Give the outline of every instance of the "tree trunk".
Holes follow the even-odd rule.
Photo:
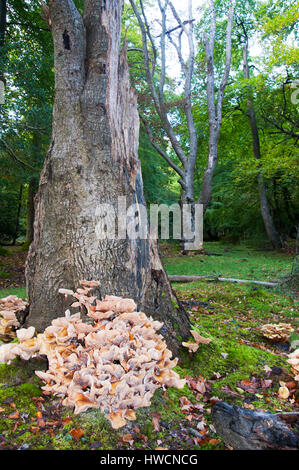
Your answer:
[[[38,188],[36,177],[35,179],[34,177],[30,179],[28,187],[27,206],[27,214],[26,235],[26,242],[27,242],[29,246],[30,244],[33,240],[34,232],[34,218],[35,214],[34,203],[34,198],[37,191],[37,186]]]
[[[216,37],[216,16],[214,0],[209,1],[210,6],[211,24],[210,26],[209,39],[204,34],[204,41],[206,57],[207,71],[207,97],[209,120],[209,148],[208,163],[203,176],[200,198],[198,202],[203,205],[203,213],[204,215],[210,203],[212,195],[212,182],[218,159],[218,145],[222,121],[224,92],[228,81],[231,65],[232,30],[234,13],[234,5],[230,6],[228,12],[228,18],[226,34],[226,52],[225,67],[219,87],[217,95],[217,99],[215,99],[215,72],[214,53]]]
[[[272,246],[276,249],[282,248],[282,244],[274,223],[270,210],[266,190],[263,174],[260,170],[257,175],[260,204],[260,208],[266,231]],[[253,152],[256,159],[261,160],[261,153],[259,135],[253,100],[248,98],[248,110],[252,136]],[[243,49],[243,63],[244,77],[248,79],[250,78],[248,59],[248,39],[246,35],[246,40]]]
[[[212,195],[212,185],[214,173],[217,165],[218,155],[218,147],[219,133],[218,135],[214,132],[210,131],[209,152],[208,160],[208,164],[203,177],[200,197],[198,202],[203,205],[203,213],[204,215],[210,203]]]
[[[186,256],[190,248],[188,248],[188,244],[193,242],[193,238],[189,239],[184,232],[183,224],[184,218],[184,211],[186,211],[186,206],[191,207],[190,221],[190,225],[193,233],[195,233],[196,225],[195,227],[196,222],[195,217],[194,194],[193,177],[193,170],[190,176],[190,172],[186,177],[186,183],[187,181],[186,189],[182,188],[181,191],[180,201],[179,202],[181,213],[182,229],[180,243],[180,253]]]
[[[18,204],[16,219],[15,233],[14,234],[12,243],[13,247],[16,243],[17,238],[18,236],[19,226],[20,216],[22,205],[22,198],[23,190],[23,186],[21,183],[19,191]]]
[[[30,305],[29,323],[41,330],[48,325],[52,319],[63,314],[65,307],[63,296],[58,294],[58,288],[77,288],[80,279],[100,280],[99,295],[113,294],[135,299],[140,310],[165,323],[161,331],[174,354],[179,354],[181,338],[189,337],[189,323],[187,315],[183,310],[175,307],[177,300],[171,288],[159,255],[157,241],[146,238],[98,239],[95,230],[99,220],[96,210],[100,203],[110,204],[117,210],[118,196],[126,197],[126,205],[136,204],[136,211],[139,218],[144,203],[141,170],[137,154],[138,146],[139,122],[136,96],[129,84],[129,76],[125,49],[119,56],[122,1],[108,0],[101,2],[94,0],[86,0],[83,19],[78,12],[72,0],[52,0],[49,11],[54,44],[55,88],[52,140],[41,175],[39,189],[36,199],[36,216],[34,226],[34,239],[30,248],[26,269],[27,286]],[[116,227],[123,221],[116,220]]]
[[[5,0],[1,0],[0,5],[0,79],[3,79],[4,71],[4,65],[6,61],[6,50],[4,49],[7,24],[7,1]]]
[[[277,231],[275,227],[272,215],[270,211],[266,190],[263,174],[259,172],[257,177],[258,179],[259,194],[261,214],[263,219],[266,231],[269,239],[272,245],[276,250],[282,247],[281,241]]]

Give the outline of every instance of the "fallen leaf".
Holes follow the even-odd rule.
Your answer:
[[[15,412],[9,415],[8,418],[13,419],[18,419],[20,415],[19,411],[15,411]]]
[[[63,426],[67,425],[70,421],[71,422],[72,419],[69,417],[65,418],[62,420],[62,422]]]
[[[219,443],[220,441],[216,439],[213,438],[209,440],[209,444],[214,445],[220,444]]]
[[[39,433],[40,428],[37,426],[32,426],[31,425],[30,430],[33,434],[38,435]]]
[[[81,438],[84,434],[83,430],[80,428],[73,428],[69,433],[73,438],[73,439],[77,440]]]
[[[125,434],[122,439],[124,441],[122,442],[132,443],[134,442],[133,435],[131,434]]]
[[[206,423],[204,421],[200,421],[197,425],[197,429],[200,431],[201,431],[205,430],[206,426]]]
[[[161,415],[157,413],[152,413],[152,421],[154,428],[157,432],[160,432],[161,429],[160,424]]]

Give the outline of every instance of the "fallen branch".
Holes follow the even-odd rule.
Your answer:
[[[246,283],[251,283],[261,285],[268,287],[273,287],[277,286],[278,282],[270,282],[251,280],[244,280],[232,278],[212,277],[208,275],[198,276],[176,275],[169,275],[168,277],[171,282],[178,282],[183,283],[192,282],[200,280],[206,280],[210,282],[215,281],[225,282]]]
[[[232,447],[236,450],[293,450],[298,449],[299,445],[298,437],[294,431],[285,424],[281,419],[283,418],[282,414],[273,414],[265,412],[250,410],[230,405],[224,402],[217,402],[212,408],[212,419],[217,432],[222,438],[226,444]]]

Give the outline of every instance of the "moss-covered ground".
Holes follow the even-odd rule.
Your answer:
[[[40,381],[33,371],[46,368],[47,364],[41,358],[28,361],[15,360],[10,365],[0,364],[0,449],[158,449],[224,449],[225,445],[215,431],[211,418],[211,409],[216,400],[222,400],[252,409],[262,409],[272,412],[298,410],[299,399],[291,369],[287,362],[291,342],[298,340],[298,300],[294,292],[284,293],[251,285],[201,281],[188,284],[173,284],[175,291],[189,313],[193,327],[203,336],[211,339],[210,344],[201,344],[196,354],[184,353],[176,370],[189,381],[183,390],[171,389],[157,391],[149,408],[137,410],[137,419],[118,430],[113,430],[106,417],[95,409],[75,416],[71,410],[62,406],[58,398],[43,394]],[[167,254],[165,261],[168,272],[172,274],[221,274],[225,276],[249,279],[276,279],[289,271],[293,258],[286,254],[277,254],[269,252],[256,252],[252,249],[218,244],[209,244],[205,251],[217,253],[223,256],[199,255],[182,257],[175,251]],[[292,323],[294,331],[288,344],[274,343],[260,335],[259,328],[263,323]],[[281,398],[278,392],[281,382],[287,383],[291,392],[289,398]],[[16,291],[16,287],[5,286],[5,290],[0,290],[0,297]]]

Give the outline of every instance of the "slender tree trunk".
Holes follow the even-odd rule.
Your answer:
[[[273,218],[271,213],[267,196],[265,183],[263,174],[260,170],[257,176],[261,213],[269,240],[274,248],[278,250],[282,246],[280,238],[274,224]],[[261,153],[259,135],[253,100],[248,98],[248,110],[251,129],[254,155],[257,160],[261,160]],[[243,48],[243,63],[244,77],[248,79],[250,78],[248,59],[248,40],[246,36],[245,44]]]
[[[0,81],[4,84],[5,84],[5,78],[4,76],[6,60],[6,53],[5,40],[7,24],[7,1],[5,0],[0,0]],[[1,86],[4,93],[4,88],[3,90],[4,85],[1,84]]]
[[[210,203],[212,195],[212,183],[215,170],[217,165],[218,155],[218,147],[219,133],[218,135],[210,130],[209,149],[208,164],[203,177],[200,197],[198,202],[203,205],[203,213],[205,213]]]
[[[186,177],[185,175],[186,186],[181,188],[181,192],[179,204],[180,205],[182,226],[183,228],[184,209],[184,205],[191,207],[191,222],[192,232],[195,233],[195,222],[194,199],[194,180],[193,175],[194,169],[190,169],[188,173],[186,170]],[[186,243],[192,242],[192,240],[188,240],[185,236],[182,228],[180,244],[180,250],[181,254],[185,255],[189,252],[186,248]]]
[[[21,183],[19,191],[18,204],[16,220],[15,232],[13,238],[12,245],[15,245],[18,236],[19,226],[20,215],[22,206],[22,198],[23,190],[23,186]]]
[[[39,189],[36,199],[36,216],[34,226],[34,239],[30,248],[26,269],[27,286],[30,304],[29,323],[41,330],[54,318],[63,314],[65,307],[63,296],[58,294],[59,287],[77,288],[80,279],[100,280],[99,295],[111,294],[134,298],[140,310],[164,322],[162,332],[169,346],[175,354],[179,353],[182,338],[188,337],[190,325],[186,313],[173,305],[178,302],[172,290],[161,261],[156,240],[146,239],[97,239],[95,228],[100,221],[96,210],[100,203],[111,204],[116,210],[119,196],[126,197],[127,207],[135,203],[138,218],[144,201],[140,163],[137,156],[139,127],[136,96],[129,84],[129,76],[125,49],[119,56],[122,1],[108,0],[101,2],[94,0],[85,0],[84,18],[79,14],[72,0],[52,0],[49,12],[54,43],[55,87],[52,140],[41,175]]]
[[[34,177],[30,179],[28,187],[27,206],[27,214],[26,235],[26,242],[27,242],[29,246],[30,244],[33,240],[34,230],[34,218],[35,214],[34,203],[34,198],[36,194],[38,186],[37,180]]]
[[[215,99],[215,74],[214,53],[216,37],[216,16],[214,0],[209,0],[210,8],[211,22],[209,36],[204,35],[204,39],[207,68],[207,96],[209,119],[209,148],[208,163],[203,176],[200,198],[198,202],[203,205],[203,213],[204,215],[210,203],[212,195],[212,182],[218,159],[218,145],[222,121],[222,111],[225,88],[226,88],[230,72],[231,63],[232,32],[234,12],[234,1],[228,9],[228,18],[226,34],[226,53],[225,66],[220,85],[217,94],[217,99]]]

